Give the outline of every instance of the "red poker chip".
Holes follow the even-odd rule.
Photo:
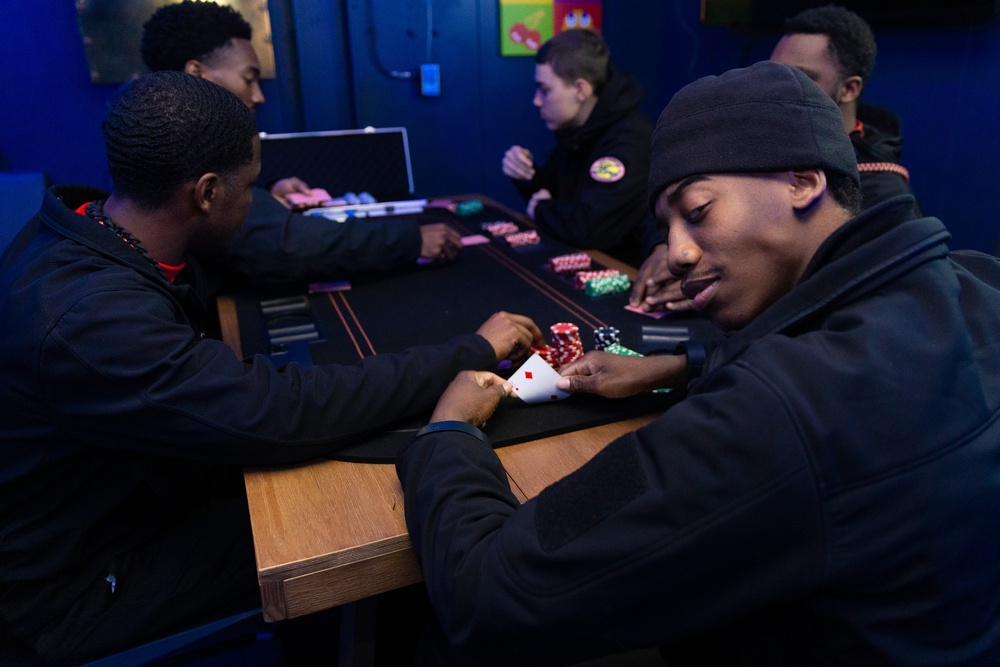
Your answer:
[[[565,322],[562,322],[551,325],[550,329],[552,333],[557,335],[578,333],[579,329],[576,324]]]

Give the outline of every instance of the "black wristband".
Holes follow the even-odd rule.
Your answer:
[[[706,361],[706,352],[704,344],[698,341],[690,340],[682,342],[678,345],[676,351],[680,354],[686,354],[687,358],[687,379],[690,380],[700,376],[703,367]]]
[[[445,431],[459,431],[474,436],[484,443],[487,442],[487,437],[480,429],[468,423],[460,421],[449,420],[430,423],[418,431],[414,437],[419,438],[430,433]]]

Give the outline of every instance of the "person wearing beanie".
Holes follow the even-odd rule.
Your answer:
[[[300,179],[289,177],[270,185],[270,190],[254,187],[253,200],[243,229],[228,243],[195,248],[215,291],[235,289],[249,283],[292,283],[297,285],[372,272],[398,271],[413,268],[420,257],[435,265],[450,262],[458,255],[461,245],[458,233],[441,222],[396,219],[379,221],[357,220],[335,223],[293,212],[285,197],[292,192],[310,192]],[[212,2],[187,0],[159,7],[144,23],[141,47],[142,60],[151,71],[180,71],[212,81],[238,96],[252,111],[266,101],[259,84],[260,65],[251,40],[252,28],[234,8]]]
[[[276,366],[261,354],[242,362],[223,341],[212,338],[202,272],[188,250],[197,237],[223,240],[240,229],[260,170],[259,141],[252,113],[234,94],[202,78],[172,71],[147,74],[126,86],[102,124],[114,191],[106,199],[98,189],[56,185],[0,258],[0,495],[0,620],[7,647],[16,642],[35,656],[71,665],[261,605],[242,468],[300,462],[334,450],[390,423],[431,409],[435,397],[461,369],[496,368],[500,359],[543,342],[537,326],[525,316],[497,312],[474,333],[457,336],[449,342],[369,357],[355,365]]]
[[[537,162],[532,151],[519,145],[511,146],[502,157],[502,168],[527,203],[526,213],[541,230],[574,247],[603,251],[631,265],[637,265],[645,256],[648,232],[656,229],[645,203],[645,179],[648,172],[651,123],[638,109],[645,94],[637,80],[619,71],[612,62],[607,44],[598,32],[587,29],[570,29],[559,33],[542,45],[536,54],[534,103],[548,129],[553,132],[557,144],[544,163]]]
[[[784,22],[784,34],[773,50],[770,60],[799,68],[821,87],[837,104],[856,155],[862,192],[862,206],[866,208],[899,195],[913,195],[909,182],[909,172],[900,163],[903,141],[899,133],[899,121],[890,110],[861,102],[861,94],[875,64],[876,44],[872,30],[862,17],[846,8],[830,5],[805,10]],[[663,309],[674,311],[690,310],[691,305],[667,269],[667,250],[664,244],[655,246],[641,268],[630,299],[632,305],[648,311]],[[919,205],[913,200],[914,215],[921,215]]]
[[[703,362],[691,364],[693,353],[635,358],[594,351],[561,370],[560,389],[622,398],[667,385],[686,395],[646,426],[615,440],[577,471],[520,504],[485,433],[434,433],[414,440],[399,453],[396,468],[404,490],[406,521],[439,624],[426,649],[459,656],[452,664],[561,664],[655,646],[669,665],[1000,665],[1000,534],[1000,260],[982,253],[949,251],[946,227],[936,218],[915,218],[905,197],[860,212],[859,174],[837,104],[799,69],[766,61],[692,82],[671,98],[652,134],[649,200],[668,243],[670,267],[695,307],[728,333]],[[511,388],[501,377],[460,373],[439,400],[434,416],[481,426]]]

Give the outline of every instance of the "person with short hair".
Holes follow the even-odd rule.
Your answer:
[[[242,471],[243,467],[296,462],[322,455],[392,422],[430,410],[437,395],[461,369],[488,368],[543,341],[536,325],[524,316],[498,312],[473,333],[445,343],[374,356],[350,366],[276,366],[263,355],[242,362],[226,344],[211,337],[203,273],[189,249],[196,242],[223,242],[241,229],[260,170],[259,141],[252,113],[233,93],[205,79],[169,71],[147,74],[128,85],[114,103],[103,126],[113,193],[75,186],[56,186],[0,258],[0,493],[0,618],[3,628],[45,659],[78,660],[121,649],[261,604]]]
[[[896,127],[878,126],[874,119],[861,120],[861,95],[874,67],[877,49],[873,33],[867,22],[857,14],[841,6],[825,6],[805,10],[784,22],[784,36],[779,40],[770,57],[772,61],[798,67],[838,104],[843,118],[845,130],[850,136],[858,159],[864,205],[869,206],[901,194],[913,195],[909,182],[909,173],[900,163],[903,140]],[[914,203],[916,215],[921,213]]]
[[[920,216],[921,212],[909,184],[909,173],[900,163],[903,140],[899,135],[898,120],[892,112],[882,108],[881,118],[894,118],[894,127],[877,125],[874,118],[862,120],[862,109],[873,115],[874,105],[861,105],[861,93],[873,70],[877,48],[871,28],[860,15],[842,7],[832,5],[805,10],[784,22],[784,34],[773,50],[770,60],[799,68],[836,102],[842,115],[845,130],[849,135],[858,160],[863,206],[869,207],[896,196],[905,195],[911,197],[914,215]],[[680,291],[678,282],[667,270],[667,247],[662,244],[654,246],[641,267],[630,298],[631,305],[648,311],[657,310],[685,311],[691,308],[690,302]]]
[[[645,647],[658,647],[669,665],[1000,665],[1000,534],[1000,259],[976,252],[950,252],[948,231],[937,218],[915,218],[905,197],[862,210],[856,158],[835,102],[800,70],[779,63],[762,63],[697,80],[673,95],[653,132],[648,196],[669,247],[670,267],[696,309],[729,332],[700,365],[689,354],[633,357],[593,351],[561,370],[558,388],[619,398],[669,386],[687,395],[646,426],[615,440],[581,468],[521,504],[484,432],[428,431],[401,449],[396,464],[404,492],[407,525],[441,629],[424,647],[451,657],[424,664],[563,664]],[[512,386],[494,374],[469,372],[455,378],[430,417],[481,427]]]
[[[270,184],[270,197],[263,188],[254,188],[252,204],[244,227],[228,244],[196,249],[218,290],[238,287],[248,281],[258,283],[301,283],[373,272],[396,271],[413,267],[419,257],[437,265],[452,261],[462,249],[458,232],[442,223],[419,224],[417,220],[349,220],[341,224],[293,212],[285,197],[294,192],[310,192],[307,184],[292,176]],[[144,22],[141,48],[142,58],[151,71],[174,70],[201,77],[227,88],[253,110],[266,101],[260,87],[260,63],[251,42],[252,28],[235,9],[212,2],[186,0],[160,7]]]
[[[612,63],[608,47],[599,33],[584,28],[562,31],[542,45],[536,56],[534,105],[539,108],[542,120],[556,137],[556,148],[542,166],[537,164],[531,150],[516,144],[505,152],[501,167],[527,202],[527,214],[541,230],[574,247],[601,250],[629,264],[637,265],[643,257],[643,220],[648,217],[644,191],[649,165],[649,138],[652,126],[638,108],[645,94],[639,82],[621,72]]]

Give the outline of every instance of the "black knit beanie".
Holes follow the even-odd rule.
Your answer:
[[[677,92],[659,117],[651,142],[651,165],[649,179],[649,201],[652,209],[661,192],[669,185],[692,175],[716,173],[776,172],[790,169],[817,168],[841,172],[858,180],[857,160],[839,109],[834,101],[799,69],[763,60],[747,68],[731,70],[718,76],[708,76],[693,82]]]

